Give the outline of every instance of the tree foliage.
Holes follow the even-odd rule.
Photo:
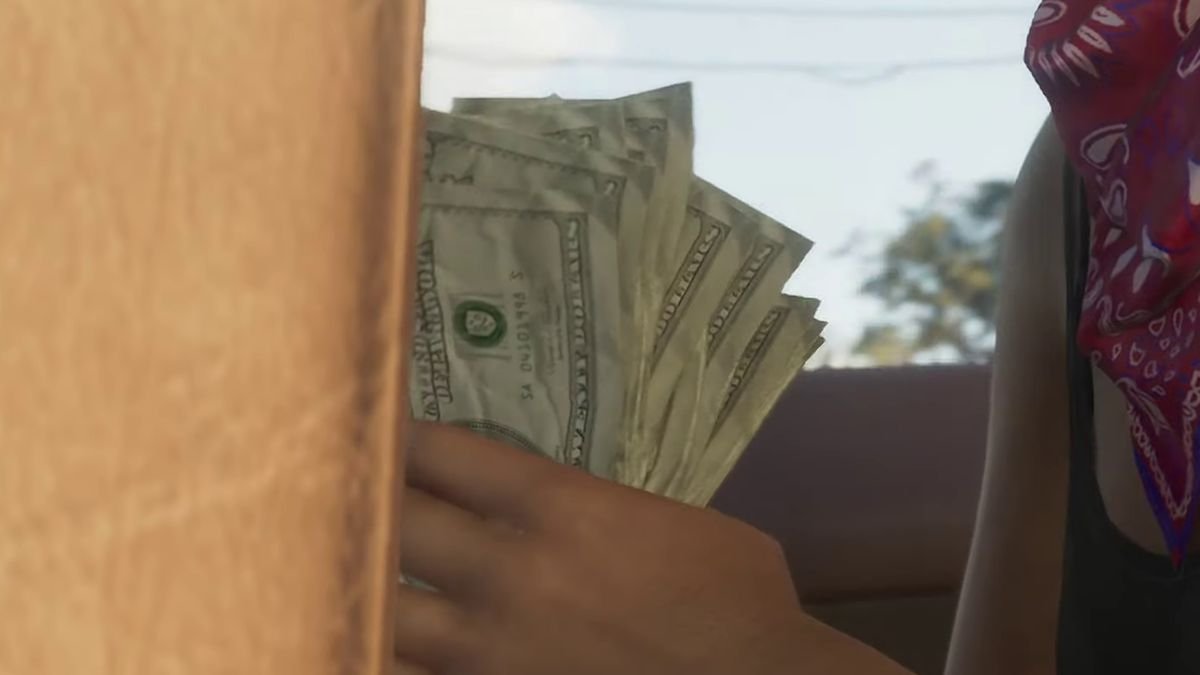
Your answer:
[[[994,316],[999,278],[999,257],[1001,222],[1012,192],[1012,181],[997,180],[982,182],[963,194],[953,194],[928,166],[914,175],[928,189],[928,197],[921,206],[906,211],[904,228],[866,260],[876,269],[861,287],[861,292],[880,301],[885,311],[863,331],[854,351],[881,366],[933,360],[979,362],[989,359],[994,343]]]

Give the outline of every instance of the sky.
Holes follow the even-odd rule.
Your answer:
[[[779,0],[765,8],[1012,9],[1012,14],[947,17],[798,17],[761,11],[765,6],[745,0],[627,0],[624,7],[604,7],[581,0],[427,0],[426,57],[423,98],[426,106],[445,110],[454,96],[515,96],[614,97],[681,81],[693,82],[696,126],[695,172],[812,239],[816,245],[784,290],[823,300],[819,316],[829,322],[822,364],[856,365],[849,353],[862,328],[887,310],[857,291],[871,269],[857,256],[836,255],[839,249],[869,252],[904,225],[903,209],[919,205],[926,193],[911,177],[916,166],[932,160],[941,178],[962,189],[984,179],[1013,179],[1049,108],[1021,61],[1026,32],[1037,2],[1022,0]],[[801,72],[763,69],[750,72],[715,71],[702,66],[713,63],[785,63],[862,64],[849,73],[859,79],[886,74],[891,63],[997,59],[996,65],[906,71],[853,84],[836,83]],[[639,69],[539,62],[580,57],[621,58],[682,63],[682,67]],[[743,14],[707,14],[695,8],[720,1],[746,8]],[[659,5],[671,3],[691,11],[663,11],[632,7],[640,2]],[[486,57],[482,63],[464,63],[450,57],[465,52]],[[537,57],[533,66],[514,66],[504,58]]]

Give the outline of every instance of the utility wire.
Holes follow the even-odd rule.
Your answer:
[[[939,70],[968,70],[1006,66],[1021,66],[1022,62],[1020,55],[975,58],[971,59],[935,59],[898,62],[858,63],[849,62],[711,61],[682,61],[618,57],[585,56],[547,57],[474,51],[442,46],[431,46],[426,49],[426,57],[490,69],[529,69],[575,67],[594,67],[635,70],[685,71],[715,73],[744,73],[800,74],[841,84],[867,84],[893,78],[905,72]]]
[[[840,7],[832,5],[825,7],[722,3],[689,3],[658,0],[573,0],[572,4],[613,10],[716,15],[733,15],[784,18],[846,18],[869,19],[924,18],[971,18],[1021,16],[1032,19],[1033,11],[1031,7],[997,6],[957,7],[886,6],[866,7]],[[561,0],[525,0],[543,2],[557,2]]]

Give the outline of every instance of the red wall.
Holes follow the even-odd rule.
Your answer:
[[[803,373],[781,400],[714,501],[715,508],[748,521],[777,536],[788,552],[798,585],[809,595],[874,594],[887,591],[947,590],[956,587],[965,561],[982,471],[988,403],[988,368],[968,366],[851,370],[821,370]]]
[[[869,370],[822,370],[803,373],[784,396],[715,499],[713,507],[752,523],[774,535],[784,545],[798,590],[818,615],[890,654],[921,674],[939,672],[953,616],[954,598],[965,563],[983,466],[989,390],[989,368],[978,366],[922,367]]]

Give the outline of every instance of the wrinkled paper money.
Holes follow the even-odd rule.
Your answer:
[[[576,100],[559,98],[457,99],[450,113],[426,111],[425,186],[416,256],[417,290],[410,389],[414,417],[456,424],[603,477],[696,505],[708,503],[784,390],[822,342],[817,300],[783,295],[782,289],[812,245],[808,239],[693,173],[692,92],[686,83],[611,100]]]

